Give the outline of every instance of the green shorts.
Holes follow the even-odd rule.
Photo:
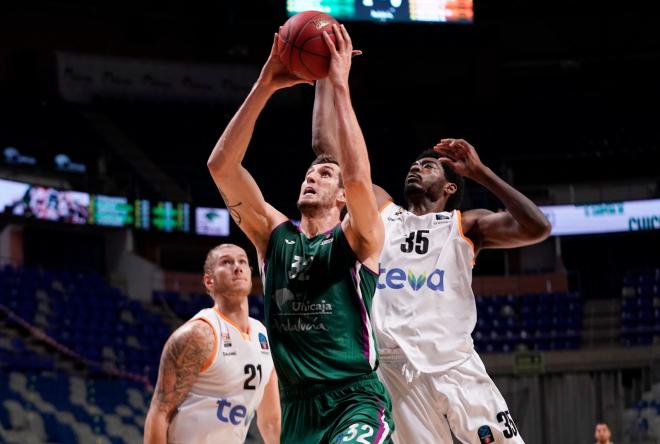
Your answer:
[[[282,421],[281,440],[282,444],[341,444],[345,443],[364,444],[390,444],[394,426],[391,415],[391,400],[386,390],[375,373],[335,383],[310,384],[302,388],[281,390],[282,406]]]

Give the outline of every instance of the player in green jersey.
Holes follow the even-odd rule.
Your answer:
[[[351,103],[348,82],[353,51],[350,37],[343,26],[334,26],[336,44],[324,33],[324,38],[331,51],[330,82],[337,111],[339,146],[337,161],[330,157],[317,157],[305,174],[298,200],[302,220],[298,229],[285,216],[266,202],[254,179],[241,164],[251,138],[257,118],[273,93],[280,89],[307,82],[289,75],[277,54],[277,34],[270,55],[250,93],[221,136],[209,158],[208,167],[233,218],[256,247],[264,281],[266,320],[271,342],[273,358],[280,382],[282,405],[282,442],[296,444],[337,443],[388,443],[392,432],[389,396],[375,374],[378,361],[368,313],[377,281],[378,259],[383,243],[384,233],[372,187],[370,168],[365,142]],[[346,205],[349,213],[341,221],[340,214]]]

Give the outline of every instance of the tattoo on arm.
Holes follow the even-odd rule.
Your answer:
[[[235,204],[230,204],[225,194],[220,190],[220,194],[231,216],[234,220],[238,226],[240,226],[242,219],[240,214],[237,209],[238,207],[242,205],[242,201]]]
[[[200,370],[213,351],[215,338],[212,330],[209,326],[202,322],[195,321],[189,326],[189,330],[182,332],[177,332],[167,341],[161,358],[158,382],[154,396],[158,403],[158,410],[165,412],[169,419],[175,413],[176,409],[185,398],[193,384],[197,380]]]

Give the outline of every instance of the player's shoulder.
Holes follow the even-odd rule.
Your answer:
[[[271,232],[269,237],[270,241],[277,240],[282,237],[292,232],[297,231],[297,228],[293,221],[289,219],[286,219],[274,227]]]
[[[299,231],[297,225],[292,220],[288,219],[275,226],[270,234],[267,247],[265,251],[265,257],[267,258],[274,254],[281,252],[283,247],[296,243],[297,235]]]
[[[199,318],[193,318],[175,330],[169,338],[165,346],[164,354],[166,352],[171,355],[193,360],[205,360],[215,345],[216,338],[214,330],[211,324]]]
[[[267,329],[265,325],[260,321],[259,320],[252,317],[249,317],[249,321],[251,330],[258,331],[264,333],[267,337]]]
[[[390,200],[381,206],[379,210],[382,219],[386,222],[392,222],[400,219],[402,220],[404,214],[407,213],[407,210],[401,206]]]
[[[193,316],[190,320],[194,320],[202,318],[211,318],[215,316],[213,307],[208,307],[200,310],[194,315]]]
[[[213,339],[214,329],[209,321],[203,317],[194,317],[177,329],[172,336],[176,335],[178,339],[183,338],[187,340],[205,340],[210,338]]]
[[[267,330],[264,324],[258,320],[251,317],[249,318],[251,335],[254,339],[256,337],[260,347],[261,352],[266,353],[270,353],[270,340],[268,336]]]

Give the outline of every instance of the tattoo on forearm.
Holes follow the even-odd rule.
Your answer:
[[[161,359],[159,377],[155,395],[159,403],[159,410],[166,412],[169,416],[173,415],[177,407],[185,398],[197,378],[204,363],[213,351],[215,338],[213,332],[208,326],[196,321],[191,325],[189,334],[181,334],[175,333],[166,343]]]
[[[220,190],[220,194],[232,218],[233,218],[237,225],[241,225],[242,218],[237,208],[242,205],[242,201],[235,204],[230,204],[225,194]]]

